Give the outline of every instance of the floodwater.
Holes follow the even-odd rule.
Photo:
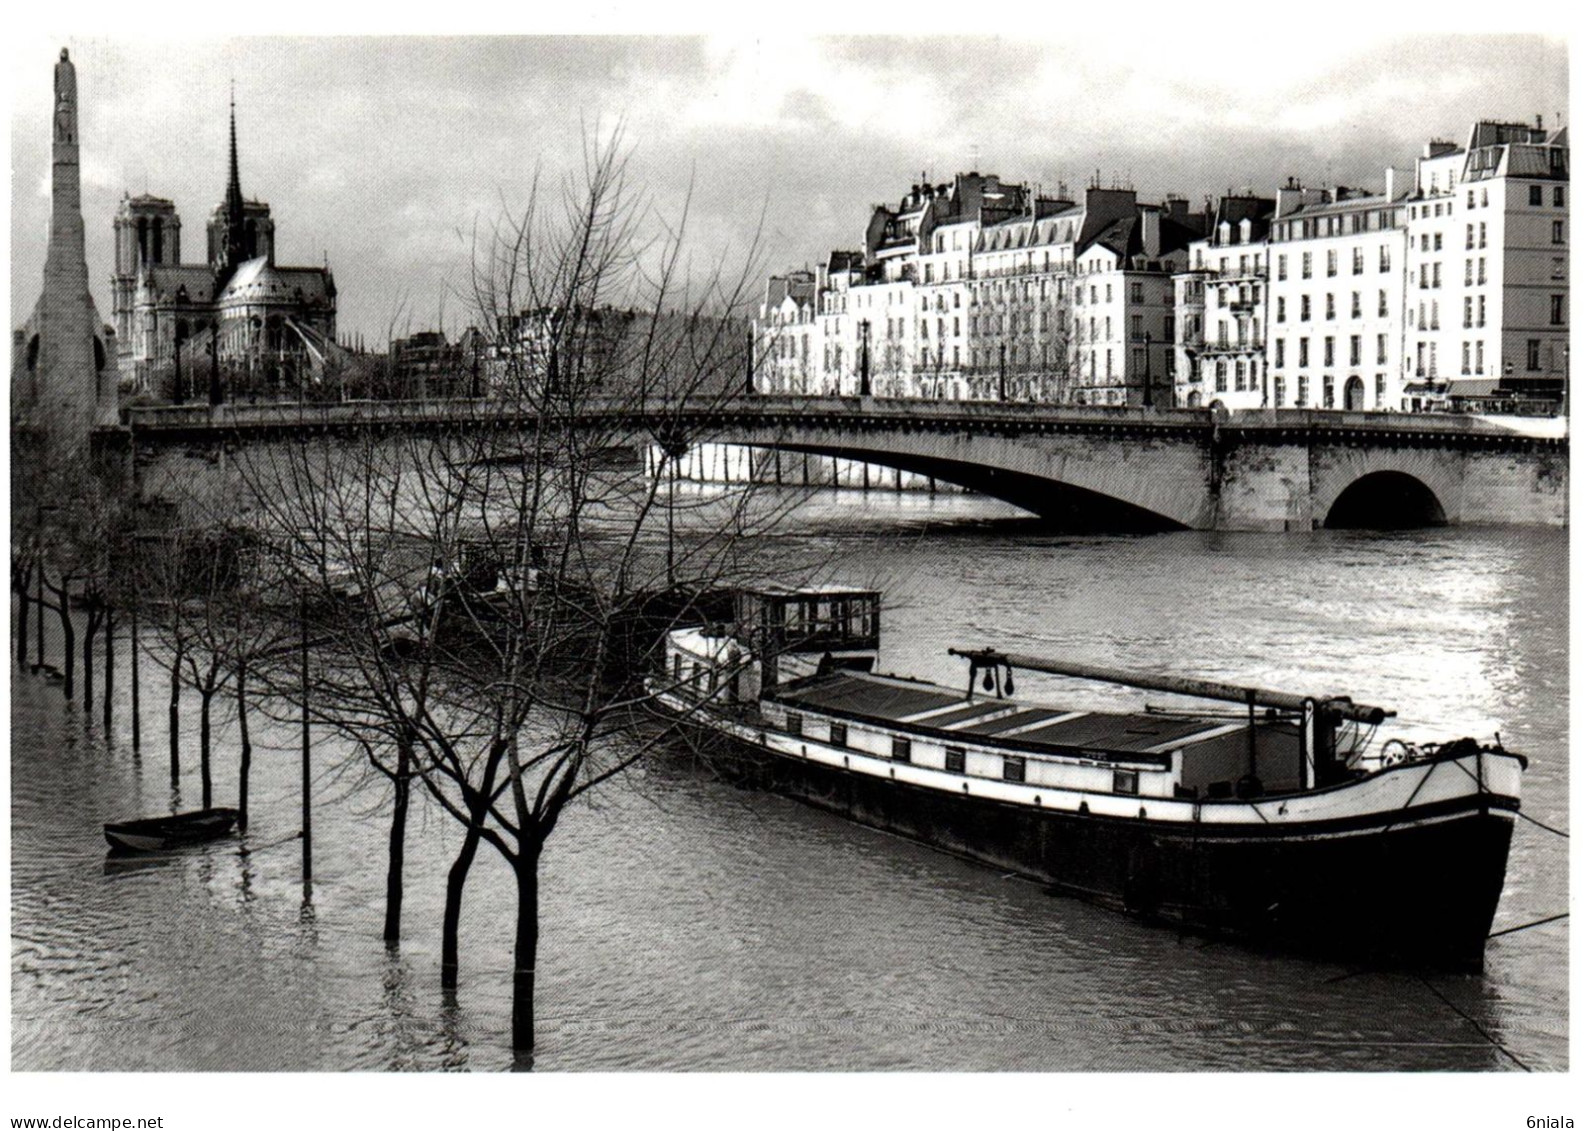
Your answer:
[[[788,801],[719,783],[682,754],[652,760],[564,817],[545,853],[538,1070],[1503,1070],[1568,1068],[1567,920],[1493,939],[1481,977],[1372,972],[1176,935]],[[405,941],[392,953],[380,943],[386,796],[353,774],[328,739],[316,748],[312,901],[299,885],[297,732],[288,725],[256,737],[253,824],[245,839],[132,865],[106,862],[101,821],[198,803],[192,755],[173,798],[164,755],[164,690],[156,668],[143,669],[143,756],[131,752],[124,642],[115,732],[108,736],[41,677],[12,668],[12,1068],[19,1070],[499,1069],[507,1067],[512,893],[505,868],[482,850],[465,905],[462,988],[450,1001],[439,990],[439,917],[445,868],[460,836],[443,813],[419,805],[411,833]],[[1405,734],[1491,736],[1529,755],[1524,812],[1553,828],[1567,829],[1567,535],[1561,530],[1447,530],[1389,534],[1056,536],[983,499],[840,492],[807,503],[786,553],[831,561],[830,579],[886,589],[882,667],[956,684],[963,678],[946,647],[985,644],[1308,691],[1339,692],[1399,709]],[[1519,926],[1567,910],[1567,841],[1521,820],[1496,928]],[[1081,705],[1137,705],[1140,695],[1030,678],[1019,694]],[[228,722],[219,735],[217,802],[230,803],[235,787],[234,731]]]

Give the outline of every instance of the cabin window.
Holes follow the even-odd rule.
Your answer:
[[[892,737],[892,760],[902,762],[911,762],[911,740],[905,737]]]
[[[844,724],[834,722],[830,724],[830,743],[835,746],[844,747],[847,745],[847,726]]]
[[[792,712],[788,712],[786,716],[786,731],[792,735],[799,736],[803,735],[803,717],[799,714]]]
[[[682,680],[682,667],[683,661],[680,653],[674,653],[673,658],[673,675],[674,681],[680,683]]]
[[[1003,761],[1002,776],[1004,780],[1016,782],[1025,782],[1025,758],[1017,756],[1004,756]]]
[[[965,752],[962,748],[947,747],[945,751],[945,769],[950,772],[965,773]]]
[[[1113,792],[1119,794],[1137,795],[1139,791],[1138,771],[1117,769],[1113,774]]]

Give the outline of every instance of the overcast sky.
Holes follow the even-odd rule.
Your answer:
[[[582,132],[624,118],[636,172],[659,209],[676,210],[691,176],[696,187],[691,221],[700,258],[743,249],[765,210],[767,268],[812,264],[831,248],[859,246],[870,205],[899,197],[923,170],[938,182],[972,166],[1013,179],[1079,188],[1093,175],[1134,184],[1145,201],[1176,191],[1192,200],[1244,185],[1267,191],[1287,177],[1379,188],[1385,165],[1408,166],[1430,135],[1461,140],[1475,117],[1556,122],[1567,115],[1567,51],[1561,36],[1428,34],[1366,41],[1342,33],[1369,23],[1358,15],[1304,26],[1148,34],[1126,25],[1045,40],[1038,26],[997,38],[370,38],[149,41],[20,35],[12,42],[12,322],[20,326],[37,298],[48,222],[51,66],[65,44],[78,67],[88,260],[101,315],[109,319],[112,217],[124,191],[172,197],[182,216],[185,259],[202,257],[206,217],[225,192],[228,84],[235,80],[244,193],[272,204],[281,265],[330,263],[338,280],[341,329],[382,340],[395,311],[405,307],[413,330],[435,324],[446,287],[466,277],[466,231],[523,197],[535,164],[554,176],[576,164]],[[452,298],[444,320],[454,329],[466,316]]]

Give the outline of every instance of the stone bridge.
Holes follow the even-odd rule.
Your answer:
[[[1450,524],[1566,524],[1568,448],[1563,421],[1500,423],[1488,417],[1319,411],[1239,412],[845,398],[745,397],[687,402],[659,414],[617,399],[591,404],[581,416],[637,449],[652,443],[658,429],[684,444],[736,444],[758,449],[832,456],[918,473],[989,495],[1070,526],[1116,529],[1310,530],[1318,527]],[[521,428],[534,418],[495,400],[145,407],[130,410],[125,425],[98,430],[99,445],[132,451],[137,490],[146,498],[190,485],[237,446],[290,442],[303,434],[444,433],[460,427]]]

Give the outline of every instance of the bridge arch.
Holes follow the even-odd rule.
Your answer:
[[[1327,511],[1323,525],[1329,529],[1358,529],[1385,530],[1443,526],[1448,524],[1447,514],[1441,501],[1430,487],[1418,477],[1400,470],[1380,470],[1365,474],[1352,482],[1340,492]]]
[[[750,447],[851,460],[925,476],[1001,500],[1073,532],[1148,533],[1188,529],[1191,524],[1182,517],[1151,505],[1152,500],[1133,499],[1084,473],[1061,479],[1009,466],[895,450],[880,447],[732,440],[718,440]]]

